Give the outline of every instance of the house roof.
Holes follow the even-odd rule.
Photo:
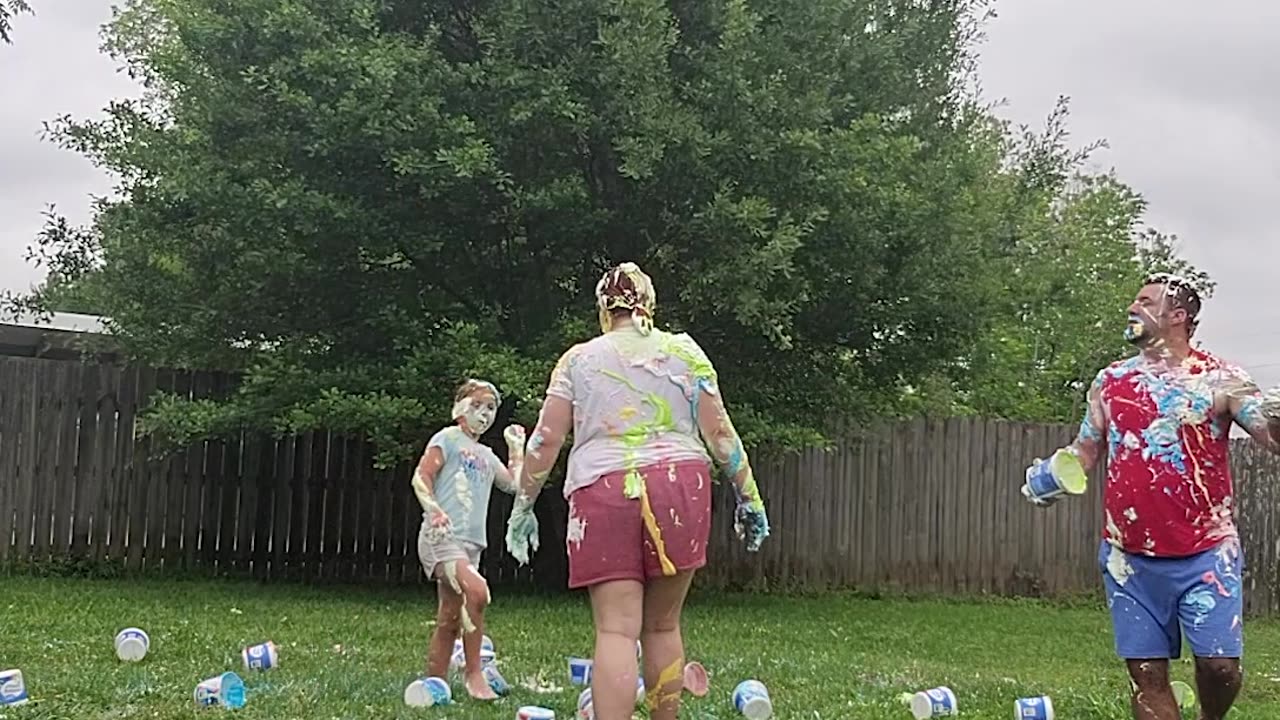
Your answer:
[[[101,316],[75,313],[53,313],[47,318],[41,318],[32,313],[27,312],[20,315],[12,322],[7,324],[22,327],[100,334],[110,334],[105,324],[106,318]]]
[[[40,318],[31,314],[24,314],[11,321],[0,323],[0,355],[49,358],[54,359],[80,359],[87,353],[93,355],[113,355],[117,348],[103,317],[72,313],[54,313],[49,318]]]

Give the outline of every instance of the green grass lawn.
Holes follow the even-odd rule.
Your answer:
[[[241,673],[249,687],[249,704],[234,715],[245,718],[435,718],[511,720],[520,704],[541,704],[571,718],[578,692],[568,684],[565,655],[590,653],[591,620],[584,597],[515,597],[496,592],[489,626],[505,676],[517,687],[512,696],[494,704],[463,701],[446,708],[412,710],[402,705],[402,689],[420,671],[435,602],[429,590],[367,590],[355,587],[310,588],[231,582],[143,580],[50,580],[0,576],[0,669],[21,668],[34,702],[26,707],[0,709],[0,718],[177,718],[221,715],[221,710],[195,710],[191,693],[197,681],[230,669]],[[691,658],[703,662],[711,675],[712,693],[704,699],[688,699],[682,718],[738,718],[727,697],[738,680],[756,676],[770,687],[778,719],[910,719],[910,714],[895,701],[898,693],[945,684],[956,691],[963,717],[1007,720],[1017,696],[1051,694],[1062,720],[1126,719],[1126,682],[1111,651],[1108,621],[1103,610],[1025,602],[963,602],[876,600],[839,596],[797,598],[697,593],[686,611],[686,637]],[[1246,687],[1234,716],[1259,720],[1280,718],[1280,624],[1254,621],[1249,625]],[[113,654],[113,635],[128,624],[141,626],[152,635],[151,654],[139,664],[120,664]],[[270,639],[280,647],[280,667],[265,674],[244,673],[238,653],[243,646]],[[1178,663],[1176,677],[1191,680],[1191,665]]]

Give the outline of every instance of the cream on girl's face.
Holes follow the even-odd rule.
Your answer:
[[[478,389],[455,403],[453,410],[453,417],[460,420],[466,430],[476,436],[481,435],[491,427],[496,417],[497,403],[496,398],[492,392],[484,389]]]

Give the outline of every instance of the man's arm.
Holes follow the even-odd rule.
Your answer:
[[[1268,420],[1270,437],[1275,444],[1280,445],[1280,384],[1264,394],[1261,404],[1262,413]]]
[[[1091,473],[1106,451],[1106,414],[1101,395],[1104,372],[1099,373],[1088,390],[1086,409],[1077,436],[1069,447],[1078,457],[1086,473]]]
[[[1233,382],[1227,391],[1228,403],[1228,410],[1233,420],[1257,442],[1272,453],[1280,455],[1280,387],[1274,388],[1264,395],[1256,384],[1248,376],[1241,373],[1240,377]]]

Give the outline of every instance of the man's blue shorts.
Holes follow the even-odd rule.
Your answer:
[[[1099,555],[1113,627],[1117,654],[1124,659],[1175,659],[1180,657],[1184,633],[1195,657],[1240,658],[1243,650],[1243,602],[1242,583],[1244,560],[1238,540],[1231,539],[1214,548],[1192,556],[1175,558],[1152,557],[1127,553],[1103,540]]]

